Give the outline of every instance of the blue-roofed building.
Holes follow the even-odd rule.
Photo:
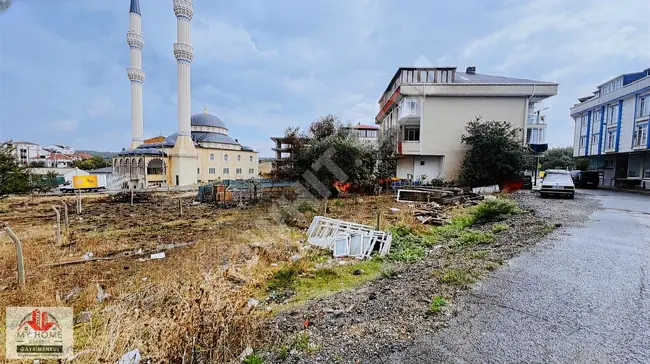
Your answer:
[[[521,142],[530,146],[536,154],[542,156],[548,147],[546,136],[546,122],[540,102],[557,94],[558,83],[481,74],[476,72],[476,67],[468,67],[465,72],[458,72],[456,67],[404,67],[397,70],[379,100],[379,112],[374,121],[380,126],[380,137],[391,141],[395,146],[397,154],[397,177],[429,180],[434,179],[452,180],[457,178],[461,162],[466,152],[466,146],[460,141],[467,123],[480,116],[484,120],[505,120],[521,130]]]
[[[597,86],[593,94],[578,99],[578,103],[570,109],[570,114],[574,121],[574,157],[589,157],[589,169],[602,172],[601,184],[607,186],[623,185],[650,188],[650,140],[648,136],[648,120],[650,116],[650,68],[641,71],[619,75]]]
[[[241,145],[239,141],[229,136],[227,126],[220,118],[207,112],[207,107],[202,113],[191,115],[191,137],[198,155],[197,182],[202,183],[228,179],[243,179],[258,178],[259,174],[258,152],[247,146]],[[138,179],[138,187],[144,188],[154,186],[175,185],[170,171],[171,155],[179,133],[174,133],[166,137],[162,136],[148,139],[136,148],[122,151],[113,159],[114,165],[114,175],[128,175],[132,179]]]

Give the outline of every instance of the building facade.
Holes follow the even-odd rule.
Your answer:
[[[368,147],[377,147],[380,127],[372,125],[363,125],[359,123],[359,124],[351,126],[350,129],[354,130],[362,144]]]
[[[620,75],[598,86],[591,96],[580,98],[577,104],[570,109],[571,116],[574,120],[574,157],[589,157],[589,169],[602,171],[601,184],[608,186],[621,185],[638,185],[650,189],[650,140],[648,136],[648,121],[650,113],[650,68],[639,72]]]
[[[506,120],[519,129],[522,144],[527,143],[536,153],[542,153],[547,149],[546,124],[537,104],[541,101],[557,94],[558,83],[477,74],[475,67],[468,67],[465,72],[458,72],[455,67],[399,68],[379,100],[379,111],[375,121],[380,127],[380,136],[394,143],[397,153],[397,177],[429,180],[434,179],[452,180],[457,179],[461,162],[466,152],[466,146],[460,142],[467,123],[480,116],[484,120]]]
[[[125,176],[131,188],[143,188],[159,186],[182,186],[227,179],[249,179],[258,177],[258,153],[249,147],[241,145],[238,140],[230,137],[226,126],[218,117],[207,112],[191,115],[191,65],[194,55],[194,49],[191,45],[191,22],[194,12],[192,0],[173,0],[173,8],[177,21],[177,39],[173,46],[173,53],[177,63],[178,95],[177,132],[167,137],[157,137],[145,140],[143,136],[142,87],[144,80],[144,72],[142,68],[142,52],[144,45],[144,39],[141,34],[142,15],[139,0],[131,0],[129,14],[131,24],[126,38],[130,51],[130,65],[127,69],[127,74],[131,84],[131,115],[132,137],[130,149],[123,151],[113,158],[113,174],[118,177]]]

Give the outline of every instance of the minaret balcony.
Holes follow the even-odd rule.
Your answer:
[[[183,43],[175,43],[173,47],[174,51],[175,58],[178,60],[185,60],[191,62],[193,58],[194,48],[190,45]]]
[[[145,73],[142,69],[134,68],[128,68],[127,71],[128,77],[130,81],[140,82],[144,82],[145,77]]]
[[[184,17],[190,20],[192,19],[193,13],[193,5],[191,1],[187,0],[174,0],[173,4],[174,12],[177,17]]]
[[[130,31],[127,34],[127,44],[131,47],[141,49],[144,47],[144,40],[143,36],[134,32]]]

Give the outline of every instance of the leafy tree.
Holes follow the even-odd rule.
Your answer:
[[[587,158],[576,158],[575,160],[574,158],[575,164],[575,169],[577,169],[583,171],[588,170],[589,168],[589,159]]]
[[[468,150],[461,164],[460,178],[463,183],[470,186],[476,186],[497,184],[503,181],[520,176],[521,171],[531,168],[533,164],[532,151],[527,147],[523,146],[520,137],[521,129],[516,128],[506,121],[481,121],[481,117],[476,117],[475,120],[469,122],[466,128],[466,133],[461,137],[462,142],[468,146]]]
[[[27,166],[19,164],[11,149],[7,148],[0,148],[0,197],[10,194],[17,194],[30,192],[31,188],[31,175]]]
[[[358,136],[347,127],[343,125],[337,117],[332,115],[327,115],[313,122],[308,129],[308,134],[301,133],[298,128],[290,128],[285,131],[285,136],[292,144],[292,159],[283,166],[277,169],[277,175],[284,178],[299,179],[309,173],[313,173],[319,181],[333,193],[337,193],[335,187],[335,182],[348,182],[357,188],[368,189],[376,183],[375,170],[377,159],[377,150],[366,147],[360,142]],[[319,161],[331,160],[338,170],[342,171],[345,176],[336,176],[335,171],[327,168],[325,163],[319,167],[314,164]],[[314,192],[317,188],[307,183],[306,187]]]
[[[57,180],[57,173],[54,171],[50,171],[45,175],[39,177],[41,178],[36,178],[36,176],[32,176],[33,185],[33,189],[41,193],[46,193],[51,191],[56,188],[59,184]]]
[[[395,148],[388,138],[383,138],[379,140],[378,151],[378,157],[377,178],[384,179],[396,176],[397,163],[395,157]]]
[[[558,148],[550,148],[545,154],[544,158],[540,160],[541,166],[540,170],[555,169],[564,169],[568,168],[570,170],[574,169],[575,165],[575,161],[573,157],[573,147],[560,147]]]
[[[71,166],[87,171],[106,167],[111,165],[110,161],[98,156],[92,156],[91,158],[83,160],[73,162]]]

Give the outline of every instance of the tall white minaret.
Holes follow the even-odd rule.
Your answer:
[[[191,21],[193,14],[193,7],[192,0],[173,0],[174,12],[177,18],[177,42],[173,47],[175,57],[177,61],[178,83],[178,135],[171,154],[172,158],[173,185],[187,185],[196,183],[198,175],[197,169],[198,157],[191,135],[191,87],[190,66],[193,59],[194,48],[190,45],[191,31]]]
[[[130,147],[133,150],[143,143],[143,118],[142,95],[142,86],[145,78],[145,74],[142,68],[142,50],[144,46],[144,39],[141,33],[141,14],[139,0],[131,0],[129,16],[130,16],[130,28],[127,34],[127,40],[130,50],[130,66],[127,70],[128,76],[131,83],[131,111],[132,139]]]

